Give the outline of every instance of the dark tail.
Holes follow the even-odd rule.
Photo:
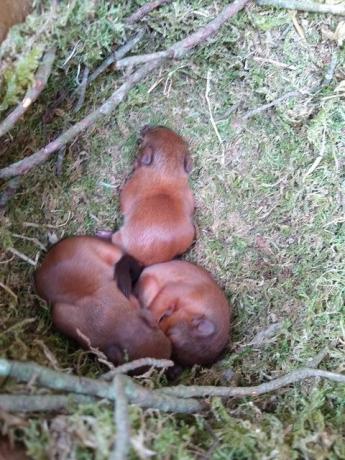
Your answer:
[[[134,285],[138,279],[143,269],[143,268],[135,258],[127,254],[121,258],[115,266],[114,275],[117,285],[120,291],[128,298],[132,292]]]

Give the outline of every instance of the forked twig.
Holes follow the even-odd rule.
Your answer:
[[[145,16],[155,9],[163,5],[171,2],[171,0],[154,0],[149,2],[148,2],[137,10],[132,15],[127,18],[126,22],[129,24],[134,24],[134,23],[139,21],[145,17],[143,16]]]

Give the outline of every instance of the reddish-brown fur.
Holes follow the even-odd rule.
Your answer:
[[[133,359],[145,357],[168,358],[171,352],[171,346],[169,341],[153,320],[152,315],[148,315],[139,308],[138,301],[132,296],[128,299],[119,289],[114,278],[114,268],[123,255],[123,251],[115,245],[95,237],[78,236],[62,240],[50,249],[41,266],[37,271],[35,277],[36,288],[39,295],[47,301],[53,304],[53,323],[58,330],[80,343],[83,347],[88,347],[87,340],[78,334],[77,329],[90,340],[90,344],[105,353],[110,360],[117,364],[126,358]]]
[[[142,306],[150,310],[163,331],[171,340],[173,349],[173,358],[180,364],[190,366],[194,364],[208,365],[215,361],[229,340],[231,308],[225,296],[210,275],[200,267],[184,261],[170,261],[145,268],[140,277],[135,289]]]
[[[170,260],[186,251],[193,242],[195,231],[193,223],[194,199],[188,183],[188,177],[192,164],[187,144],[176,132],[164,127],[146,127],[141,131],[142,136],[134,173],[125,185],[121,193],[121,210],[124,215],[124,223],[120,230],[113,235],[112,241],[120,246],[144,265],[149,265]]]

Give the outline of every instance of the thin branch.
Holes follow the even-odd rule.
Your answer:
[[[27,263],[35,267],[37,266],[37,262],[36,262],[24,254],[14,248],[11,247],[6,250],[10,252],[14,255],[18,257]]]
[[[34,79],[34,83],[32,87],[28,90],[24,98],[20,104],[0,123],[0,137],[9,131],[15,125],[18,120],[27,110],[31,105],[39,96],[45,87],[47,83],[49,77],[51,73],[53,63],[55,59],[56,49],[54,46],[45,53],[42,62],[39,67]]]
[[[88,83],[93,81],[111,65],[115,62],[121,60],[128,52],[132,50],[139,41],[143,38],[144,34],[144,30],[139,30],[137,34],[133,36],[130,40],[118,49],[105,59],[101,65],[89,76]]]
[[[162,51],[146,54],[132,56],[126,57],[120,60],[116,61],[116,68],[119,69],[149,62],[160,59],[160,60],[165,59],[171,57],[173,57],[173,53],[171,51],[167,50],[166,51]]]
[[[115,375],[121,374],[125,374],[131,371],[147,366],[161,368],[166,368],[171,367],[175,364],[173,361],[166,359],[144,358],[140,358],[116,367],[116,368],[102,375],[99,380],[109,381],[113,379]]]
[[[116,400],[116,396],[114,392],[113,384],[85,377],[79,377],[62,373],[30,362],[22,362],[0,359],[0,376],[5,377],[12,377],[18,381],[25,382],[34,381],[35,385],[57,390],[87,395],[107,399],[112,401]],[[167,412],[174,412],[189,413],[200,412],[204,406],[199,402],[192,399],[186,400],[179,398],[171,397],[164,394],[158,394],[135,383],[128,376],[123,376],[125,384],[125,390],[129,403],[136,404],[145,408],[152,408]]]
[[[86,89],[87,83],[88,83],[89,69],[88,67],[85,67],[83,74],[82,82],[81,83],[78,89],[79,95],[79,97],[76,105],[74,111],[77,112],[80,110],[84,102]]]
[[[92,112],[82,120],[71,127],[46,146],[30,156],[0,170],[0,178],[3,179],[25,174],[35,167],[45,162],[50,156],[64,145],[69,142],[80,133],[88,128],[101,118],[109,115],[126,97],[130,89],[147,76],[163,62],[164,58],[160,58],[144,65],[128,77],[128,78],[99,108]],[[168,53],[169,57],[179,59],[186,55],[190,50],[204,42],[219,31],[219,30],[226,22],[246,5],[251,0],[236,0],[223,9],[221,13],[204,27],[193,33],[169,48]]]
[[[0,410],[11,412],[45,412],[66,410],[71,411],[75,409],[74,405],[81,404],[88,404],[96,402],[98,401],[96,399],[88,396],[80,395],[70,395],[66,396],[62,395],[24,395],[18,394],[14,395],[10,394],[0,394]]]
[[[232,397],[239,398],[249,396],[256,396],[277,390],[285,386],[301,381],[305,379],[318,377],[345,384],[345,375],[317,369],[303,368],[299,369],[265,383],[256,386],[246,387],[242,387],[188,386],[180,385],[173,387],[157,390],[155,391],[163,394],[184,398],[214,396],[223,397]]]
[[[171,2],[171,0],[155,0],[147,3],[141,7],[130,16],[126,19],[127,24],[133,24],[136,22],[140,21],[145,16],[155,9],[163,5]]]
[[[208,69],[206,83],[205,98],[207,103],[211,124],[212,126],[218,139],[222,152],[222,159],[223,167],[225,164],[225,151],[224,144],[219,133],[219,131],[214,119],[213,115],[212,108],[209,96],[210,89],[210,85],[211,71],[209,70]]]
[[[114,418],[116,425],[116,440],[114,445],[114,449],[110,456],[110,460],[125,460],[128,456],[130,448],[130,423],[128,411],[128,400],[125,391],[125,387],[122,375],[117,375],[114,379],[114,388],[116,396],[115,411]]]
[[[246,120],[270,108],[280,104],[282,102],[286,100],[291,98],[296,97],[301,94],[300,92],[296,91],[291,91],[270,102],[247,112],[241,117],[242,120]]]
[[[297,0],[256,0],[256,3],[260,6],[271,6],[302,11],[318,13],[328,13],[336,15],[340,15],[345,16],[345,7],[344,3],[337,4],[323,3],[318,3],[313,1]]]

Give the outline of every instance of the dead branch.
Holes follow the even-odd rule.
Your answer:
[[[193,33],[169,48],[166,53],[165,57],[149,62],[141,67],[135,72],[129,76],[127,80],[97,109],[68,129],[45,147],[28,157],[0,170],[0,178],[3,179],[25,174],[35,167],[43,163],[54,153],[80,133],[88,128],[101,118],[109,115],[124,99],[127,95],[130,89],[143,79],[159,66],[166,58],[179,59],[186,55],[191,49],[203,43],[212,36],[217,33],[224,24],[228,20],[244,7],[251,0],[236,0],[223,9],[221,13],[204,27]]]
[[[345,16],[345,7],[344,3],[337,4],[325,3],[318,3],[313,1],[297,0],[256,0],[256,3],[260,6],[272,6],[282,8],[304,11],[308,12],[321,13],[329,13],[331,14]]]
[[[110,460],[123,460],[127,458],[129,452],[130,446],[130,424],[128,410],[128,400],[125,391],[125,387],[122,375],[117,375],[114,379],[114,388],[116,396],[115,411],[114,417],[116,425],[116,439],[113,451],[110,456]]]
[[[43,366],[30,362],[21,362],[4,359],[0,359],[0,376],[5,377],[10,377],[22,382],[33,382],[33,384],[56,390],[74,393],[115,401],[116,397],[114,391],[113,384],[89,378],[75,376],[52,370]],[[135,383],[128,376],[122,376],[125,387],[125,392],[129,402],[145,408],[152,408],[160,410],[164,412],[173,412],[190,413],[199,412],[203,409],[203,405],[199,402],[191,399],[186,400],[165,395],[161,395],[145,388]]]
[[[103,63],[97,68],[95,70],[89,77],[88,82],[89,83],[93,81],[111,65],[115,62],[122,59],[128,52],[132,50],[139,41],[143,38],[144,34],[144,30],[139,30],[137,34],[135,35],[126,43],[117,50],[115,51],[103,61]]]
[[[166,368],[171,367],[175,364],[173,361],[166,359],[144,358],[140,358],[142,359],[137,359],[119,366],[103,375],[100,378],[100,380],[111,381],[117,374],[125,374],[131,371],[147,366],[161,368]]]
[[[291,98],[296,97],[301,94],[300,92],[296,91],[291,91],[270,102],[247,112],[242,116],[242,120],[246,120],[270,108],[280,104],[282,102],[286,100]]]
[[[130,16],[128,17],[126,21],[128,24],[132,24],[141,20],[145,16],[155,9],[163,5],[171,2],[171,0],[155,0],[147,3],[141,7]]]
[[[42,395],[0,394],[0,410],[11,412],[44,412],[59,411],[63,410],[70,411],[74,410],[76,405],[93,403],[98,401],[96,399],[88,396],[80,395]]]
[[[193,386],[188,386],[180,385],[173,387],[160,389],[154,391],[161,393],[182,398],[215,396],[222,397],[230,397],[239,398],[249,396],[256,396],[274,391],[291,384],[310,378],[318,377],[345,384],[345,375],[317,369],[303,368],[299,369],[265,383],[256,386],[246,387],[237,387]]]
[[[173,57],[173,53],[171,51],[167,50],[153,53],[139,55],[131,56],[116,61],[116,68],[119,69],[149,62],[159,59],[165,59],[171,57]]]
[[[27,110],[31,105],[39,96],[45,87],[47,83],[49,77],[51,73],[53,63],[55,59],[56,49],[55,47],[52,47],[44,54],[42,62],[39,67],[34,79],[34,83],[32,87],[28,90],[24,98],[20,104],[0,123],[0,137],[9,131],[15,125],[18,120]]]

